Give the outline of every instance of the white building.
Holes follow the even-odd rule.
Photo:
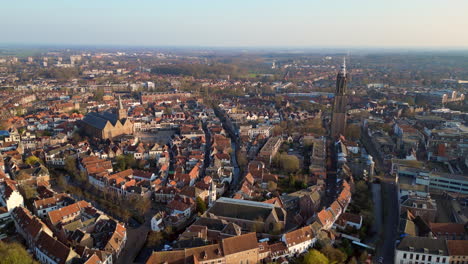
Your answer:
[[[0,185],[0,202],[2,206],[6,207],[6,209],[9,213],[16,207],[25,205],[24,204],[24,200],[22,196],[18,191],[13,183],[12,183],[7,180],[7,181],[2,182]]]
[[[164,213],[163,212],[159,212],[153,216],[151,220],[151,230],[157,232],[162,231],[164,227],[163,221],[164,215]]]
[[[304,253],[315,244],[316,238],[311,226],[307,226],[284,234],[281,239],[286,245],[290,254],[300,254]]]
[[[446,241],[441,239],[434,239],[426,237],[408,237],[403,238],[399,245],[396,248],[395,259],[394,264],[412,264],[416,263],[433,264],[448,264],[450,258],[448,252]]]

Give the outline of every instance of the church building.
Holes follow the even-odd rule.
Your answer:
[[[119,97],[119,106],[117,110],[117,114],[110,112],[102,112],[104,113],[92,112],[88,113],[83,120],[83,124],[85,133],[92,137],[96,137],[102,139],[110,139],[120,135],[129,134],[133,134],[133,124],[127,117],[127,110],[123,106],[120,96]]]

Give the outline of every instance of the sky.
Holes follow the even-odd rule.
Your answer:
[[[411,47],[446,48],[468,48],[468,0],[270,0],[13,0],[0,0],[0,43],[23,44],[111,45],[144,46],[244,47]]]

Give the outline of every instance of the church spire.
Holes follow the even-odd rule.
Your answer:
[[[119,94],[118,105],[117,113],[118,115],[118,119],[121,120],[127,118],[127,109],[124,108],[123,105],[120,95]]]
[[[342,64],[340,73],[343,73],[341,74],[346,75],[346,57],[343,57],[343,64]]]
[[[123,109],[123,105],[121,100],[121,96],[119,95],[118,101],[119,105],[119,108],[117,109]]]

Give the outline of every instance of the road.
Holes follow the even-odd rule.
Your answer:
[[[381,239],[376,241],[377,244],[374,261],[380,256],[384,257],[384,263],[393,263],[394,255],[395,243],[398,234],[399,214],[398,198],[396,185],[392,176],[387,173],[389,169],[384,166],[383,161],[378,154],[367,133],[363,131],[361,134],[361,141],[366,149],[366,150],[374,159],[377,171],[385,173],[385,176],[381,180],[380,186],[381,192],[380,200],[373,187],[374,210],[376,210],[375,214],[380,214],[382,220],[382,224],[379,229],[378,223],[374,224],[376,231]]]
[[[152,213],[148,213],[145,217],[145,221],[140,227],[136,228],[127,227],[127,240],[125,246],[115,264],[123,264],[134,263],[135,258],[136,258],[140,251],[143,247],[145,243],[147,235],[150,230],[151,218]]]
[[[380,232],[382,231],[383,221],[383,216],[381,190],[381,184],[372,184],[371,187],[372,194],[372,198],[374,205],[374,221],[372,225],[372,233],[374,234],[372,237],[366,238],[365,243],[368,244],[375,245],[378,241],[381,236]]]
[[[228,133],[228,134],[231,139],[231,144],[233,149],[233,153],[235,153],[231,155],[231,161],[234,168],[233,180],[230,185],[230,191],[237,190],[241,179],[240,170],[236,158],[236,154],[240,145],[240,141],[238,136],[239,132],[228,116],[224,111],[217,108],[214,108],[215,113],[222,123],[223,127]]]
[[[205,176],[206,170],[210,165],[211,161],[210,159],[211,147],[211,133],[208,128],[207,126],[207,122],[203,120],[202,127],[205,134],[205,140],[206,144],[205,149],[203,168],[202,167],[200,178],[202,178]]]
[[[337,162],[335,153],[334,144],[333,140],[327,140],[327,151],[328,155],[327,159],[327,168],[326,189],[326,193],[325,198],[322,202],[322,206],[329,207],[336,199],[338,195],[338,191],[340,190],[337,185],[337,179],[338,181],[336,170],[337,172]]]
[[[399,211],[397,197],[397,189],[395,185],[390,178],[386,178],[381,181],[382,194],[383,208],[383,227],[381,231],[382,239],[378,245],[376,251],[376,257],[383,256],[384,258],[384,263],[393,263],[395,246],[395,242],[397,238],[398,232]]]

